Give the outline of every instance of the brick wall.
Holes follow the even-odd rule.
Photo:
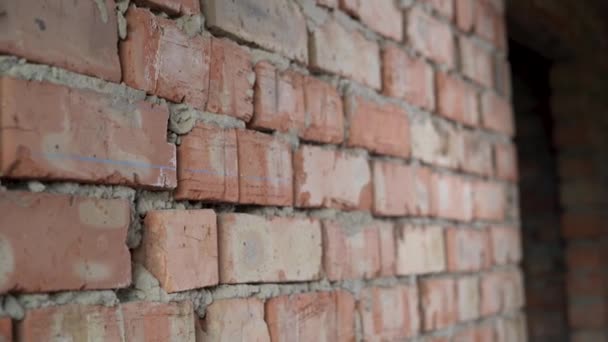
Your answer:
[[[0,176],[0,340],[39,341],[56,339],[149,341],[240,340],[279,341],[359,341],[419,339],[426,341],[525,341],[524,299],[516,183],[517,175],[502,0],[355,1],[345,0],[168,0],[98,1],[23,0],[0,3]]]

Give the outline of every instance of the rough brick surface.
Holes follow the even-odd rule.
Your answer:
[[[143,239],[141,247],[143,265],[159,280],[164,290],[170,293],[214,285],[218,284],[218,257],[216,215],[212,210],[162,210],[148,212],[145,217]]]
[[[453,19],[455,12],[455,7],[454,0],[423,0],[423,2],[429,3],[435,11],[442,16],[448,19]]]
[[[458,317],[458,305],[455,280],[451,278],[430,278],[421,280],[419,284],[420,288],[420,295],[421,299],[423,330],[426,331],[444,328],[451,325],[457,321]]]
[[[311,37],[310,63],[312,67],[339,74],[376,89],[380,89],[381,85],[380,55],[378,43],[369,40],[362,34],[356,30],[348,29],[341,25],[334,17],[328,19],[319,27],[314,30]]]
[[[476,319],[479,317],[480,300],[479,281],[478,277],[474,276],[467,276],[456,279],[456,292],[458,300],[457,310],[458,314],[458,321],[468,321]]]
[[[364,340],[397,340],[417,335],[420,330],[420,318],[418,312],[418,293],[416,285],[403,285],[390,288],[373,287],[365,289],[362,291],[358,309],[361,316]]]
[[[177,149],[178,168],[177,173],[178,184],[175,194],[175,199],[180,199],[227,202],[237,202],[239,198],[239,182],[236,129],[223,129],[213,125],[198,124],[186,135],[181,137],[181,143]]]
[[[255,298],[235,298],[215,301],[206,308],[205,318],[202,322],[202,336],[199,338],[204,341],[243,341],[270,342],[270,338],[267,325],[264,319],[264,302]]]
[[[306,63],[308,59],[307,44],[307,35],[305,19],[296,3],[286,0],[271,0],[267,1],[247,0],[242,1],[202,0],[203,12],[209,26],[216,28],[248,41],[252,42],[264,48],[276,51],[288,57]]]
[[[239,177],[239,203],[252,204],[288,206],[293,204],[292,171],[292,156],[288,145],[277,138],[250,130],[237,130]]]
[[[337,144],[342,142],[344,138],[344,116],[342,100],[335,86],[321,80],[311,77],[305,77],[304,82],[305,122],[305,127],[299,134],[302,139],[326,143]]]
[[[490,242],[488,233],[485,229],[461,228],[450,228],[446,230],[446,244],[447,264],[450,271],[477,271],[489,267],[491,260],[491,254]]]
[[[349,130],[349,137],[347,141],[348,146],[366,148],[372,152],[400,157],[408,157],[410,154],[410,130],[408,114],[405,110],[395,104],[387,103],[383,103],[350,93],[345,101],[346,116],[350,123]]]
[[[121,313],[124,320],[123,327],[125,341],[167,341],[171,342],[188,341],[193,341],[195,338],[194,311],[191,302],[185,302],[161,303],[141,302],[132,302],[123,304],[119,308],[119,318]]]
[[[354,340],[355,310],[355,301],[352,295],[343,291],[336,291],[332,292],[317,292],[276,297],[266,301],[266,320],[270,332],[271,340],[279,342],[288,341],[295,341],[346,342]]]
[[[440,272],[446,269],[444,236],[442,228],[433,226],[423,227],[405,225],[396,229],[396,238],[397,266],[396,271],[398,275],[424,274]]]
[[[454,76],[440,72],[437,75],[437,92],[438,112],[442,115],[453,120],[461,122],[468,125],[474,126],[478,124],[480,114],[478,97],[475,89],[464,81]]]
[[[464,148],[463,133],[450,123],[428,116],[416,116],[411,122],[411,144],[412,156],[417,158],[425,162],[445,167],[456,168],[462,163]]]
[[[454,175],[434,173],[431,176],[431,206],[433,215],[440,217],[464,221],[470,221],[473,216],[473,195],[471,183],[466,179]]]
[[[200,13],[200,5],[198,0],[135,0],[139,5],[148,6],[152,8],[164,11],[171,14],[182,14],[191,15]]]
[[[322,257],[321,234],[321,226],[319,222],[308,219],[274,218],[270,219],[246,214],[221,214],[219,218],[218,231],[220,256],[219,261],[220,283],[272,282],[297,281],[318,279],[321,271]]]
[[[13,341],[12,326],[12,322],[10,318],[8,317],[2,317],[4,318],[0,318],[0,341],[4,342],[8,342]]]
[[[130,284],[131,278],[130,255],[125,243],[128,227],[130,222],[129,203],[124,200],[105,200],[64,195],[42,194],[19,192],[0,192],[0,228],[0,254],[3,266],[0,273],[0,294],[13,290],[30,293],[47,291],[120,288]]]
[[[513,270],[500,271],[484,274],[481,278],[481,311],[482,315],[489,315],[508,310],[519,308],[524,305],[524,299],[523,278],[520,270]]]
[[[294,154],[294,181],[295,205],[299,207],[330,207],[348,209],[370,210],[372,202],[371,170],[367,161],[364,157],[324,149],[320,147],[304,145]]]
[[[373,163],[374,197],[373,211],[376,215],[387,216],[396,216],[411,215],[424,216],[429,214],[430,204],[430,171],[427,167],[400,164],[375,160]]]
[[[507,204],[506,201],[506,192],[505,187],[501,183],[495,182],[478,181],[473,183],[474,203],[474,217],[478,219],[497,221],[501,221],[505,218]]]
[[[503,144],[499,143],[494,146],[495,165],[496,177],[506,180],[512,181],[516,181],[518,178],[518,172],[517,155],[515,147],[513,144]]]
[[[460,38],[459,41],[462,73],[467,77],[476,82],[486,87],[492,87],[494,82],[493,77],[493,59],[489,52],[471,39],[467,38]]]
[[[474,26],[475,20],[475,16],[476,0],[455,0],[456,14],[456,22],[458,27],[462,30],[467,32],[471,30]]]
[[[494,172],[492,145],[487,140],[487,138],[478,132],[474,131],[462,131],[464,148],[463,152],[462,169],[470,173],[478,174],[484,176],[491,176]]]
[[[509,102],[505,99],[490,91],[485,93],[482,98],[482,118],[483,126],[489,129],[510,135],[511,137],[514,133],[514,127],[512,107]]]
[[[443,64],[452,69],[455,65],[455,45],[453,33],[450,30],[448,25],[428,15],[420,7],[415,7],[409,11],[407,19],[407,25],[406,32],[409,43],[419,52],[438,63]]]
[[[490,238],[493,262],[496,264],[518,263],[522,258],[522,246],[520,230],[516,227],[500,226],[490,227]]]
[[[383,92],[388,96],[404,99],[411,104],[425,109],[432,110],[435,108],[435,91],[434,72],[432,67],[422,59],[414,57],[394,45],[390,45],[383,49],[382,59],[383,58],[382,70],[383,80]]]
[[[24,0],[4,2],[2,6],[3,17],[0,21],[3,28],[0,33],[0,53],[16,55],[38,63],[50,64],[76,72],[98,77],[114,82],[119,82],[121,78],[121,69],[118,58],[117,50],[118,38],[116,13],[114,0],[87,1],[72,3],[67,11],[63,2],[54,0]]]
[[[401,11],[397,7],[393,0],[378,0],[373,2],[352,0],[340,0],[341,8],[348,13],[360,19],[362,23],[368,26],[373,30],[386,37],[401,41],[403,36],[403,19]]]
[[[165,142],[168,112],[165,106],[141,102],[131,102],[125,99],[85,90],[80,90],[44,82],[26,81],[3,77],[0,81],[0,103],[2,107],[0,126],[2,146],[0,169],[3,177],[48,180],[69,180],[109,184],[124,184],[137,187],[160,188],[172,188],[176,186],[175,171],[175,147]]]

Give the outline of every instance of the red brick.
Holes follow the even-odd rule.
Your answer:
[[[270,299],[266,303],[266,321],[268,325],[272,342],[279,342],[286,341],[333,341],[340,342],[355,341],[355,301],[352,295],[343,291],[334,292],[320,292],[281,296]]]
[[[0,258],[3,266],[0,275],[0,293],[15,291],[31,293],[64,290],[83,290],[117,288],[128,286],[131,280],[130,254],[125,243],[130,220],[129,203],[125,200],[105,200],[64,195],[42,194],[19,192],[0,192],[0,228]]]
[[[287,144],[272,136],[248,130],[237,130],[239,177],[239,202],[247,204],[289,206],[293,205],[292,169],[291,150]]]
[[[11,318],[7,317],[4,317],[0,318],[0,341],[4,342],[8,342],[13,341],[12,330],[12,323]]]
[[[464,141],[462,131],[455,126],[449,123],[444,120],[440,120],[431,116],[420,115],[412,119],[411,124],[411,142],[412,156],[424,162],[444,167],[457,168],[462,162],[464,150]]]
[[[209,86],[208,90],[209,94],[206,110],[210,112],[229,115],[245,121],[249,121],[253,114],[253,94],[254,74],[251,55],[249,51],[228,39],[224,38],[211,38],[211,51],[209,77]]]
[[[233,203],[238,201],[239,195],[239,185],[237,153],[237,138],[235,129],[223,129],[213,125],[199,123],[188,134],[181,136],[181,143],[177,149],[178,168],[177,172],[178,186],[175,192],[175,198],[179,200],[195,200],[229,202]]]
[[[318,146],[302,145],[294,155],[294,179],[295,205],[299,207],[330,207],[349,210],[353,209],[370,210],[372,202],[372,196],[371,173],[367,159],[362,156],[357,156],[325,149]]]
[[[169,293],[199,288],[218,284],[218,253],[216,216],[213,210],[162,210],[147,212],[144,222],[144,231],[141,249],[143,265],[159,280],[163,289]]]
[[[476,5],[476,0],[455,0],[456,14],[456,20],[458,28],[464,31],[468,32],[472,30],[474,26],[476,17],[475,13]]]
[[[456,290],[458,301],[457,309],[458,313],[458,321],[470,321],[479,318],[480,296],[479,279],[475,276],[464,276],[456,279]]]
[[[139,5],[146,6],[166,12],[173,15],[178,14],[182,14],[191,15],[200,13],[200,5],[198,0],[134,0]]]
[[[419,281],[422,312],[423,331],[428,331],[440,329],[447,327],[457,322],[458,318],[458,306],[455,283],[454,279],[448,278],[427,278]]]
[[[573,329],[579,330],[586,329],[603,329],[608,321],[608,311],[604,303],[604,297],[600,297],[596,298],[588,298],[585,300],[576,301],[571,299],[568,305],[568,316],[569,326]]]
[[[201,322],[203,332],[201,337],[196,339],[203,341],[247,341],[270,342],[270,338],[267,325],[264,319],[264,302],[256,298],[235,298],[215,301],[209,306],[206,309],[205,319]]]
[[[484,325],[479,325],[468,328],[456,334],[451,341],[454,342],[495,342],[495,334],[493,326],[488,324]],[[522,341],[520,340],[511,340],[514,341]]]
[[[464,75],[474,81],[486,87],[493,87],[493,75],[494,71],[493,66],[493,58],[489,51],[472,40],[471,38],[461,37],[459,41],[461,55],[461,70]]]
[[[604,236],[608,230],[608,225],[606,224],[608,217],[605,213],[586,213],[566,212],[561,215],[561,231],[564,238],[591,238]]]
[[[513,120],[513,112],[510,102],[492,92],[486,92],[483,96],[481,102],[482,121],[484,127],[495,131],[507,134],[511,136],[515,133],[515,130]]]
[[[443,229],[437,226],[419,227],[405,225],[397,228],[396,237],[397,275],[425,274],[444,271],[446,268]]]
[[[565,256],[567,269],[580,271],[589,270],[587,271],[604,269],[604,262],[607,253],[606,248],[603,244],[593,241],[589,241],[585,243],[569,243],[566,248],[566,252]]]
[[[524,297],[523,278],[520,270],[497,271],[482,275],[481,280],[481,315],[490,315],[505,311],[519,308],[524,305]]]
[[[511,263],[519,263],[522,259],[522,246],[520,229],[516,227],[498,226],[490,227],[490,234],[492,250],[493,263],[499,265]]]
[[[91,340],[114,341],[193,341],[195,337],[193,308],[189,302],[171,303],[132,302],[116,307],[112,307],[85,305],[70,305],[50,307],[32,310],[27,312],[25,318],[19,323],[17,331],[21,341],[80,340],[84,337]]]
[[[518,177],[518,171],[517,156],[516,152],[515,145],[511,143],[505,144],[501,143],[497,143],[494,147],[495,164],[496,174],[498,178],[510,181],[517,181]]]
[[[418,335],[420,328],[420,319],[418,311],[418,292],[415,285],[401,285],[390,288],[373,287],[363,289],[360,296],[358,307],[361,317],[363,333],[363,340],[368,341],[378,341],[401,340],[405,338]]]
[[[439,14],[444,17],[448,18],[450,20],[454,18],[455,11],[454,0],[424,0],[423,2],[429,3],[432,8]]]
[[[322,261],[321,226],[318,221],[307,219],[285,218],[278,217],[272,218],[267,218],[244,214],[223,214],[219,216],[218,227],[220,256],[219,261],[220,283],[272,282],[301,281],[319,279]]]
[[[494,172],[492,142],[479,132],[477,131],[462,131],[464,146],[462,169],[467,172],[478,174],[484,176],[491,176]]]
[[[144,9],[131,8],[127,13],[128,31],[127,39],[120,43],[120,56],[123,69],[123,81],[130,86],[167,99],[174,102],[184,102],[204,111],[209,95],[209,69],[211,50],[211,39],[209,35],[190,37],[180,30],[175,22],[168,19],[156,17],[150,12]]]
[[[305,128],[299,134],[302,139],[326,143],[337,144],[341,143],[344,139],[344,114],[342,100],[335,86],[321,80],[311,77],[304,77],[304,94],[306,113]]]
[[[474,218],[483,220],[502,221],[505,217],[507,204],[506,201],[506,192],[505,187],[501,184],[496,182],[478,181],[473,183]]]
[[[403,99],[415,106],[434,111],[435,105],[434,73],[431,66],[421,58],[411,56],[403,50],[393,45],[389,45],[383,51],[382,76],[383,74],[383,93],[388,96]]]
[[[380,276],[386,277],[395,275],[397,262],[396,257],[396,249],[394,227],[393,223],[377,221],[374,224],[378,227],[380,238],[380,257],[381,263]]]
[[[450,228],[446,230],[446,249],[448,270],[453,271],[478,271],[490,266],[491,258],[490,242],[488,232],[485,230],[470,228]]]
[[[603,270],[593,271],[585,271],[581,272],[575,269],[567,272],[565,281],[567,286],[567,293],[570,298],[594,296],[600,297],[607,295],[608,276],[604,274]]]
[[[346,105],[346,110],[347,118],[350,122],[349,131],[348,146],[365,148],[376,153],[389,155],[397,157],[408,157],[410,154],[410,130],[408,114],[405,110],[395,104],[387,103],[380,103],[374,100],[367,99],[362,96],[351,94],[347,96]]]
[[[503,317],[499,319],[496,323],[495,335],[493,341],[500,342],[523,341],[528,340],[528,332],[526,328],[526,317],[522,314],[518,314],[514,317]],[[559,327],[553,327],[553,329],[559,329]],[[560,335],[558,339],[564,337]]]
[[[475,32],[481,37],[500,49],[505,49],[504,27],[505,23],[504,24],[503,14],[496,10],[489,0],[479,0],[476,2],[475,15]]]
[[[20,56],[36,63],[49,64],[87,75],[99,77],[114,82],[119,82],[121,78],[121,70],[117,52],[118,38],[115,0],[87,1],[71,3],[68,11],[64,2],[52,0],[22,0],[18,1],[3,2],[2,32],[0,32],[0,53]]]
[[[420,166],[406,165],[376,160],[373,162],[374,196],[374,202],[373,211],[376,215],[389,216],[396,216],[411,215],[424,216],[429,214],[430,204],[430,169]]]
[[[431,176],[431,211],[434,216],[462,221],[470,221],[473,216],[473,196],[471,183],[463,178],[454,175],[434,173]]]
[[[165,141],[168,113],[167,107],[143,102],[135,102],[87,90],[74,89],[49,83],[2,78],[0,82],[0,104],[2,108],[0,123],[1,148],[0,171],[3,177],[23,179],[52,180],[62,180],[126,185],[150,188],[172,188],[176,186],[175,167],[175,147]]]
[[[306,64],[308,60],[306,20],[300,10],[299,6],[294,3],[278,0],[261,1],[255,0],[226,1],[221,0],[201,0],[207,26],[214,29],[226,32],[243,40],[254,43],[264,48],[278,52],[290,58]]]
[[[457,77],[445,73],[439,72],[437,75],[437,84],[438,112],[445,117],[468,125],[475,126],[478,124],[480,115],[479,110],[479,103],[477,93],[473,87]]]
[[[455,67],[455,44],[453,35],[448,25],[426,14],[421,8],[415,7],[409,11],[407,19],[407,27],[406,32],[408,40],[412,47],[427,57],[438,63],[443,64],[450,68]]]
[[[352,0],[340,0],[340,7],[345,11],[355,17],[360,19],[362,23],[371,29],[384,36],[399,41],[403,40],[403,18],[401,12],[397,7],[393,0],[362,1]]]
[[[322,25],[313,30],[310,42],[310,63],[311,67],[338,74],[342,76],[350,78],[355,81],[376,89],[381,89],[381,81],[380,52],[378,44],[374,41],[369,40],[361,33],[356,30],[348,29],[343,26],[334,18],[328,18]]]

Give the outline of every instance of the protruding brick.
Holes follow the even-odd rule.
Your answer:
[[[423,319],[423,331],[430,331],[445,328],[457,322],[458,318],[458,303],[456,295],[456,285],[454,279],[450,278],[428,278],[420,280],[419,284],[420,288],[421,303]]]
[[[480,115],[479,110],[479,106],[478,95],[473,87],[457,77],[445,73],[439,72],[437,75],[437,84],[438,112],[442,115],[450,119],[461,122],[468,125],[475,126],[478,124]]]
[[[289,206],[293,205],[292,166],[291,152],[287,143],[269,135],[247,130],[237,130],[239,177],[239,202],[247,204]]]
[[[347,142],[348,146],[365,148],[375,153],[388,155],[407,158],[410,154],[410,128],[408,114],[403,108],[391,103],[381,103],[375,100],[368,99],[362,96],[353,94],[348,94],[346,101],[346,110],[347,118],[350,122],[349,129],[349,137]]]
[[[446,230],[446,249],[448,270],[453,271],[478,271],[488,267],[491,262],[491,252],[489,236],[486,230],[470,228],[450,228]]]
[[[134,1],[140,5],[146,6],[166,12],[173,15],[177,14],[181,14],[192,15],[200,13],[200,5],[198,0],[136,0]]]
[[[389,162],[375,160],[373,163],[374,195],[374,205],[373,210],[376,215],[391,216],[396,216],[411,215],[424,216],[429,214],[430,206],[430,169],[420,166],[406,165]]]
[[[176,23],[168,19],[156,17],[149,10],[132,8],[127,12],[128,32],[127,39],[120,43],[120,56],[123,69],[123,81],[128,85],[175,102],[184,102],[204,111],[208,99],[209,91],[209,67],[211,51],[211,39],[209,35],[189,37],[177,27]]]
[[[10,317],[3,317],[1,318],[0,319],[0,341],[5,342],[9,342],[13,341],[12,326],[12,321]]]
[[[489,51],[469,38],[461,37],[459,40],[462,73],[467,77],[476,82],[486,87],[493,88],[493,71],[494,73],[493,64],[493,59]]]
[[[494,166],[492,161],[493,154],[491,142],[484,136],[477,131],[462,131],[464,147],[462,165],[462,169],[467,172],[473,173],[485,176],[491,176],[494,172]]]
[[[460,165],[463,158],[464,148],[464,144],[463,135],[457,127],[445,121],[430,116],[420,115],[413,118],[411,122],[411,147],[413,156],[425,162],[445,167],[456,168]]]
[[[448,25],[428,15],[420,7],[415,7],[409,11],[407,21],[407,38],[412,47],[427,57],[450,68],[455,67],[455,44],[453,35]]]
[[[522,257],[522,247],[521,236],[519,228],[515,227],[500,226],[490,227],[490,232],[492,255],[494,263],[500,265],[511,263],[517,263],[521,261]]]
[[[462,221],[470,221],[473,216],[473,196],[471,183],[461,177],[453,175],[434,173],[431,176],[431,210],[434,216]]]
[[[169,293],[199,288],[218,284],[218,256],[216,216],[213,210],[161,210],[148,212],[145,217],[143,238],[141,249],[143,266],[159,280],[163,289]]]
[[[303,145],[294,155],[294,175],[295,205],[299,207],[331,207],[349,210],[353,209],[366,210],[371,208],[372,198],[371,173],[367,159],[362,156],[357,156],[313,146]]]
[[[82,1],[71,3],[68,10],[64,2],[52,0],[21,0],[2,2],[2,29],[0,33],[0,53],[20,56],[36,63],[49,64],[87,75],[99,77],[112,82],[119,82],[121,78],[121,69],[118,57],[117,47],[118,43],[117,20],[114,0]]]
[[[338,144],[344,140],[344,113],[342,100],[335,86],[313,77],[304,77],[304,94],[306,114],[305,119],[305,128],[299,134],[302,139],[325,143]]]
[[[515,147],[515,145],[510,143],[506,144],[501,143],[497,143],[494,147],[495,165],[496,176],[501,179],[512,181],[517,181],[518,177],[518,170],[517,157]]]
[[[443,231],[441,227],[430,226],[428,227],[418,227],[405,225],[397,228],[396,236],[397,262],[397,275],[425,274],[444,271],[446,268]]]
[[[434,110],[435,106],[434,72],[431,66],[421,58],[411,56],[403,50],[393,45],[389,45],[383,51],[383,62],[382,66],[383,84],[383,93],[388,96],[403,99],[415,106],[430,110]]]
[[[81,90],[44,82],[27,81],[3,77],[0,81],[0,135],[1,145],[0,173],[7,178],[47,180],[66,180],[110,184],[120,184],[151,188],[172,188],[176,186],[175,167],[175,147],[165,141],[168,113],[166,106],[154,105],[147,102],[132,102],[128,100],[87,90]]]
[[[504,186],[500,183],[494,182],[478,181],[473,183],[474,213],[474,217],[477,219],[497,221],[502,221],[505,217],[507,207],[506,198],[507,194]]]
[[[318,279],[321,271],[322,257],[321,234],[321,227],[318,221],[307,219],[284,218],[276,217],[271,219],[245,214],[224,214],[219,216],[219,223],[218,227],[220,256],[219,260],[220,282],[225,283],[270,282],[301,281]]]
[[[487,91],[482,98],[482,117],[483,127],[512,136],[514,133],[514,119],[511,104],[505,99],[490,91]]]
[[[472,30],[474,26],[475,21],[475,17],[476,0],[455,0],[456,14],[456,19],[457,25],[462,31],[468,32]]]
[[[401,285],[390,288],[385,288],[375,287],[363,289],[358,306],[362,321],[363,337],[364,341],[378,341],[399,340],[418,335],[420,328],[420,319],[418,311],[418,292],[415,284],[410,285]]]
[[[331,17],[313,31],[310,44],[311,48],[310,64],[312,67],[339,74],[339,75],[351,78],[356,81],[375,89],[381,89],[380,64],[380,55],[378,43],[369,40],[361,33],[355,30],[348,29],[341,25],[335,18]]]
[[[264,48],[276,51],[290,58],[296,59],[300,62],[307,63],[308,59],[306,21],[297,4],[286,0],[272,0],[268,1],[246,0],[235,1],[213,0],[202,0],[203,10],[208,26],[224,31],[241,39],[255,43]]]
[[[272,342],[294,341],[329,341],[344,342],[355,341],[355,301],[352,295],[343,291],[320,292],[281,296],[270,299],[266,303],[266,318]]]
[[[397,8],[394,0],[377,0],[372,2],[368,1],[346,0],[340,0],[340,4],[342,9],[355,17],[360,19],[362,23],[383,36],[400,41],[403,39],[403,19],[401,10]]]
[[[481,315],[489,315],[510,310],[519,308],[524,305],[524,297],[523,278],[520,270],[515,269],[500,271],[484,274],[481,278]]]
[[[456,279],[456,290],[458,301],[458,321],[467,321],[479,318],[480,296],[479,279],[475,276],[465,276],[460,278]]]
[[[239,198],[239,179],[237,153],[236,129],[223,129],[213,125],[205,124],[198,124],[188,134],[181,136],[181,144],[177,147],[178,168],[177,172],[178,186],[175,192],[175,198],[179,200],[195,200],[229,202],[237,202]]]
[[[202,341],[245,341],[270,342],[270,338],[267,325],[264,319],[264,302],[256,298],[235,298],[215,301],[206,308],[205,318],[202,322]]]
[[[129,203],[125,200],[114,199],[110,200],[68,196],[63,195],[17,192],[0,192],[0,251],[2,266],[0,274],[0,293],[15,291],[31,293],[64,290],[82,290],[120,288],[129,285],[131,280],[131,267],[129,250],[125,244],[127,232],[130,221]]]

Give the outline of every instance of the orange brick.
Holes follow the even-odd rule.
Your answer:
[[[514,119],[511,104],[505,99],[492,92],[485,92],[482,98],[482,121],[485,128],[506,134],[510,136],[514,135]]]
[[[205,109],[210,112],[233,116],[246,122],[250,120],[253,114],[253,94],[254,74],[251,56],[249,50],[225,38],[211,38],[211,51],[209,77],[209,98]]]
[[[157,188],[174,188],[176,184],[175,169],[175,147],[166,142],[168,111],[166,107],[145,102],[135,102],[87,90],[74,89],[45,82],[27,81],[8,78],[0,78],[0,104],[2,108],[0,123],[1,150],[0,173],[8,178],[48,180],[62,180],[109,184],[122,184],[136,187]]]
[[[482,315],[490,315],[505,311],[519,308],[524,305],[524,295],[523,278],[520,270],[510,269],[512,270],[498,271],[484,274],[481,278],[481,309],[480,311]]]
[[[490,52],[469,38],[463,36],[459,38],[460,54],[462,63],[461,70],[464,75],[479,84],[489,88],[493,87],[494,83],[493,72],[494,74],[493,63],[493,58]]]
[[[459,321],[470,321],[479,318],[480,300],[480,296],[479,279],[475,276],[464,276],[456,279],[456,292],[458,300],[457,308]]]
[[[450,119],[461,122],[468,125],[474,126],[478,124],[480,115],[479,110],[479,106],[478,95],[473,87],[455,76],[441,72],[437,72],[437,92],[438,112],[442,115]]]
[[[406,34],[409,42],[415,50],[438,63],[443,64],[450,68],[455,67],[455,46],[454,37],[448,25],[428,15],[420,7],[415,7],[408,12]]]
[[[229,202],[237,202],[239,197],[239,186],[236,129],[223,129],[216,126],[205,124],[198,124],[187,134],[181,137],[181,143],[177,149],[178,168],[177,172],[178,186],[175,193],[175,198],[179,200],[195,200]]]
[[[464,147],[463,155],[462,168],[464,171],[477,174],[484,176],[489,176],[494,173],[493,154],[491,142],[487,139],[482,134],[477,131],[462,131]]]
[[[373,2],[352,0],[340,0],[340,6],[344,11],[360,19],[362,23],[383,36],[399,41],[403,40],[403,18],[401,12],[397,7],[393,0],[378,0]]]
[[[376,215],[393,216],[413,215],[424,216],[429,214],[430,204],[430,195],[429,191],[430,183],[430,171],[427,167],[406,165],[375,160],[373,163],[374,195],[374,203],[373,210]]]
[[[503,144],[499,143],[494,146],[495,165],[496,177],[506,180],[515,182],[518,178],[518,169],[516,149],[514,144]]]
[[[13,341],[12,328],[12,322],[11,318],[7,317],[2,317],[4,318],[0,318],[0,341],[7,342]]]
[[[453,271],[477,271],[489,267],[491,262],[491,251],[488,231],[484,229],[464,228],[450,228],[446,230],[446,249],[448,270]]]
[[[418,335],[420,328],[420,319],[418,311],[418,292],[415,284],[410,285],[402,285],[389,288],[372,287],[363,289],[360,296],[360,300],[358,304],[358,310],[361,316],[364,341],[376,341],[401,340],[405,338]]]
[[[505,217],[507,207],[506,198],[506,191],[503,185],[496,182],[478,181],[473,183],[474,213],[474,217],[477,219],[498,221],[502,221]]]
[[[209,93],[209,70],[211,46],[211,38],[207,35],[203,36],[189,37],[177,27],[174,21],[167,19],[156,17],[150,12],[144,9],[131,8],[127,13],[128,31],[127,39],[120,43],[120,56],[123,69],[123,81],[130,86],[167,99],[174,102],[185,102],[201,110],[205,109]]]
[[[192,15],[200,13],[200,5],[198,0],[134,0],[138,5],[147,6],[175,15],[176,14],[181,14]]]
[[[490,227],[490,232],[493,262],[494,263],[499,265],[511,263],[519,263],[522,259],[522,246],[520,229],[516,227],[498,226]]]
[[[272,282],[301,281],[319,279],[322,261],[321,226],[318,221],[307,219],[285,218],[277,217],[269,219],[246,214],[221,214],[219,218],[218,225],[220,257],[219,261],[220,283]]]
[[[306,112],[305,121],[305,128],[299,134],[302,139],[326,143],[337,144],[341,143],[344,139],[344,113],[342,100],[335,86],[321,80],[311,77],[304,77],[304,96]]]
[[[343,291],[335,291],[333,292],[320,292],[281,296],[270,299],[266,303],[266,321],[268,325],[272,341],[280,342],[287,341],[332,341],[341,342],[354,341],[355,325],[355,301],[352,295]]]
[[[389,155],[397,157],[408,157],[410,154],[410,130],[408,114],[405,110],[395,104],[387,103],[382,104],[374,100],[367,99],[362,96],[351,94],[347,96],[346,105],[346,113],[347,117],[350,122],[349,131],[348,146],[364,148],[376,153]]]
[[[272,136],[248,130],[237,130],[239,177],[239,202],[246,204],[273,205],[282,206],[291,206],[293,202],[292,168],[291,151],[287,144]]]
[[[3,28],[0,34],[0,54],[15,55],[37,63],[53,65],[79,73],[99,77],[112,82],[121,82],[121,68],[118,57],[117,48],[118,43],[117,20],[114,0],[106,0],[94,2],[88,1],[71,3],[67,11],[64,2],[51,0],[23,0],[19,1],[2,2]]]
[[[405,225],[397,228],[396,238],[397,266],[397,275],[425,274],[444,271],[446,268],[443,230],[439,227],[432,226],[426,227],[417,227]]]
[[[218,257],[216,216],[213,210],[161,210],[147,212],[144,222],[144,231],[141,249],[143,265],[159,280],[163,289],[169,293],[199,288],[218,284]]]
[[[458,318],[458,306],[455,283],[454,279],[448,278],[427,278],[419,281],[421,299],[423,330],[428,331],[440,329],[450,326],[457,322]]]
[[[126,200],[114,199],[110,200],[48,194],[17,192],[0,192],[0,228],[0,258],[3,262],[3,267],[0,273],[0,294],[14,290],[27,293],[66,290],[82,290],[120,288],[129,285],[131,280],[131,266],[129,250],[125,244],[130,219],[129,204]]]
[[[434,216],[462,221],[471,221],[473,212],[473,196],[471,183],[463,178],[454,175],[434,173],[431,176],[431,210]]]
[[[302,145],[294,155],[294,181],[295,205],[299,207],[331,207],[349,210],[355,209],[366,210],[371,209],[372,199],[371,172],[367,159],[362,156],[357,156],[325,149],[321,147]]]
[[[200,340],[207,341],[247,341],[270,342],[270,338],[267,325],[264,319],[264,302],[256,298],[235,298],[215,301],[206,308],[205,318],[201,322],[203,333]]]
[[[403,50],[393,45],[389,45],[383,51],[383,62],[382,66],[383,82],[383,93],[388,96],[403,99],[415,106],[432,111],[435,107],[434,73],[432,67],[421,58],[416,58],[411,56]]]

